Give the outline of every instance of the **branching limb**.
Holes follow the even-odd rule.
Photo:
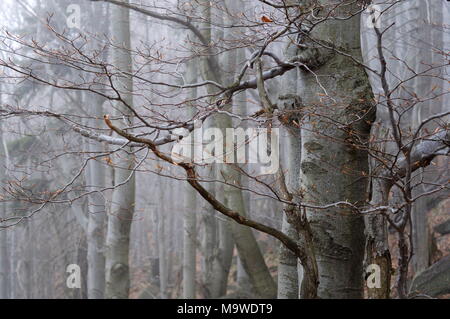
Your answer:
[[[193,165],[189,163],[176,163],[172,158],[160,151],[153,141],[149,140],[149,139],[137,137],[118,128],[113,125],[108,116],[104,117],[105,122],[109,128],[121,136],[132,142],[144,144],[159,158],[173,165],[181,166],[186,172],[188,182],[214,209],[238,223],[252,228],[267,234],[277,239],[282,243],[290,250],[303,262],[307,259],[307,254],[304,248],[299,245],[287,235],[276,229],[243,216],[236,211],[229,208],[216,199],[216,198],[199,183],[197,174]],[[317,298],[317,285],[314,284],[315,288],[310,289],[307,298]],[[305,264],[304,267],[310,267],[310,264]]]
[[[104,2],[112,4],[126,8],[140,13],[153,18],[161,20],[174,22],[187,28],[201,41],[203,45],[208,46],[209,44],[203,36],[201,32],[191,23],[182,19],[175,17],[167,15],[160,14],[140,7],[135,5],[116,0],[89,0],[95,2]]]

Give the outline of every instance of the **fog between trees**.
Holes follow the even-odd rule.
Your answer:
[[[449,187],[450,2],[442,0],[242,0],[96,0],[10,0],[1,2],[0,67],[0,298],[7,298],[144,298],[209,298],[446,298],[450,294]]]

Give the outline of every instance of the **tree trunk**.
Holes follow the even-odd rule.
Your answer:
[[[227,293],[228,281],[229,274],[233,255],[234,243],[230,227],[231,221],[222,217],[218,219],[218,248],[217,255],[215,259],[214,268],[215,268],[214,273],[218,275],[214,279],[216,284],[213,290],[213,295],[218,296],[222,296]]]
[[[414,39],[418,38],[417,43],[408,49],[413,60],[407,65],[412,65],[416,73],[424,72],[429,67],[426,63],[431,63],[435,65],[441,65],[445,62],[443,57],[432,48],[443,49],[442,33],[445,32],[441,28],[443,21],[441,4],[429,0],[421,1],[416,0],[412,6],[408,11],[412,10],[419,16],[415,19],[417,28]],[[434,78],[433,76],[443,76],[441,68],[426,73],[428,76],[419,76],[412,80],[412,90],[419,98],[425,100],[416,105],[413,110],[412,123],[412,128],[416,130],[423,120],[443,111],[443,105],[440,103],[442,98],[436,99],[430,99],[435,95],[440,95],[445,92],[442,87],[442,80]],[[414,272],[418,273],[428,268],[431,260],[431,254],[430,245],[428,239],[430,235],[427,216],[429,196],[424,196],[413,202],[411,219],[412,229],[413,256],[412,263]],[[431,172],[424,168],[415,178],[416,183],[422,183],[421,181],[435,180],[437,176],[436,172]],[[426,192],[426,188],[423,184],[417,186],[413,192],[413,196],[417,196]],[[426,125],[429,131],[436,129],[436,125]],[[430,93],[430,88],[433,88],[432,93]]]
[[[8,299],[8,277],[9,273],[8,268],[8,262],[7,239],[7,233],[6,229],[0,229],[0,299]],[[2,217],[5,212],[4,208],[5,204],[1,202],[1,211]]]
[[[107,216],[104,194],[97,192],[106,186],[106,176],[105,167],[102,162],[103,158],[97,158],[89,162],[88,175],[89,191],[93,192],[89,195],[88,204],[87,249],[87,256],[88,270],[87,279],[88,299],[103,299],[105,290],[105,259],[104,248],[105,232]],[[101,127],[102,122],[103,110],[102,106],[103,98],[96,96],[92,96],[92,105],[94,105],[94,115],[97,119],[92,127]],[[95,152],[101,150],[103,146],[99,144],[94,144],[92,142],[88,145],[90,152]]]
[[[375,265],[379,267],[380,274],[380,279],[379,286],[373,285],[368,285],[367,293],[369,299],[388,299],[390,295],[391,274],[392,270],[391,261],[391,257],[388,244],[388,234],[386,217],[382,213],[384,212],[378,212],[374,215],[370,215],[365,218],[366,226],[366,258],[365,260],[366,272],[371,265]],[[386,206],[389,202],[389,197],[390,185],[382,179],[372,180],[372,196],[370,204],[374,206]],[[366,273],[366,276],[371,274]]]
[[[196,297],[196,283],[195,279],[196,275],[196,252],[197,240],[196,217],[196,196],[195,192],[190,185],[186,185],[185,198],[184,230],[183,245],[183,297],[186,299],[192,299]]]
[[[183,297],[187,299],[192,299],[196,297],[196,258],[197,236],[197,231],[196,227],[197,219],[196,191],[188,184],[185,185],[185,210],[184,217],[183,240]],[[196,65],[194,64],[195,60],[188,62],[186,74],[186,79],[187,83],[195,83],[197,79]],[[194,100],[197,96],[197,90],[193,88],[190,92],[190,98]],[[189,116],[194,116],[194,107],[189,107]]]
[[[217,233],[217,224],[214,216],[215,212],[213,208],[206,205],[203,210],[202,219],[203,228],[202,245],[202,283],[203,281],[204,298],[212,298],[213,290],[213,281],[220,281],[220,278],[214,278],[213,266],[214,262],[214,258],[217,257],[218,244]],[[208,186],[208,191],[215,195],[214,186],[211,182]]]
[[[8,248],[8,233],[6,228],[0,228],[0,299],[5,299],[9,298],[9,279],[10,273],[9,269]],[[8,161],[6,145],[3,139],[3,129],[1,123],[0,124],[0,183],[3,184],[5,180],[6,165]],[[4,200],[0,200],[0,219],[5,218],[7,211],[6,212],[7,204]],[[1,102],[1,95],[0,100]]]
[[[96,158],[89,162],[86,181],[89,185],[88,190],[92,192],[88,198],[88,220],[86,229],[87,243],[87,294],[89,299],[103,299],[105,294],[105,240],[107,221],[107,211],[105,194],[97,191],[104,189],[107,185],[106,178],[107,169],[104,158]],[[88,94],[85,98],[90,98],[92,109],[88,110],[93,118],[90,121],[91,127],[100,127],[104,126],[103,119],[104,112],[103,105],[105,98],[96,94]],[[105,9],[97,4],[91,3],[90,20],[94,21],[98,15],[109,14],[109,5],[107,4]],[[90,141],[87,148],[91,156],[95,156],[97,152],[104,150],[104,145]],[[98,43],[91,41],[89,49],[98,50]],[[107,33],[109,25],[108,21],[100,27]],[[103,58],[107,59],[107,54],[105,53]]]
[[[233,222],[231,225],[231,231],[241,260],[246,271],[249,276],[256,293],[261,297],[266,298],[274,298],[276,295],[276,285],[270,273],[251,229]],[[225,203],[231,208],[245,215],[245,207],[241,190],[235,187],[228,185],[224,185]],[[224,73],[218,68],[213,69],[213,66],[217,66],[215,56],[211,55],[202,59],[202,75],[205,80],[212,80],[221,83],[226,83],[226,79],[221,76]],[[202,10],[202,14],[205,20],[202,24],[203,34],[204,38],[210,43],[212,38],[211,29],[211,1],[201,0]],[[226,164],[221,171],[222,175],[225,176],[227,181],[234,181],[236,185],[240,185],[240,174]],[[221,128],[232,128],[232,123],[231,118],[224,116],[219,116],[216,125]],[[225,67],[231,67],[236,65],[235,58],[230,55],[226,59]],[[210,94],[216,93],[210,85],[208,88]]]
[[[260,249],[253,234],[251,229],[245,226],[242,226],[236,223],[231,223],[231,231],[238,251],[239,257],[245,270],[249,277],[255,292],[260,298],[275,298],[277,291],[276,285],[270,273]],[[225,205],[231,209],[236,211],[245,217],[245,206],[241,190],[232,186],[224,185],[225,191]],[[240,174],[234,170],[225,165],[222,171],[222,174],[228,182],[234,181],[238,186],[240,183]]]
[[[158,212],[158,242],[159,264],[159,275],[160,297],[162,299],[166,299],[168,291],[168,280],[169,274],[167,264],[168,266],[168,254],[170,253],[167,248],[167,241],[166,243],[167,235],[167,219],[165,215],[164,207],[167,205],[163,205]],[[163,198],[164,200],[163,194],[161,194]]]
[[[284,75],[284,81],[282,87],[282,92],[279,97],[280,108],[286,113],[288,121],[285,125],[284,130],[286,132],[288,144],[288,168],[286,176],[288,188],[291,193],[298,193],[300,190],[299,180],[300,172],[301,137],[299,128],[294,125],[291,121],[295,118],[294,112],[298,112],[300,107],[297,102],[299,101],[297,94],[298,74],[297,68]],[[278,272],[278,299],[298,299],[299,295],[299,282],[301,282],[300,273],[298,267],[301,267],[295,254],[283,245],[280,245]],[[298,241],[299,237],[294,225],[291,225],[288,221],[287,217],[283,212],[282,231],[290,237]],[[289,59],[297,54],[297,47],[289,43],[286,52],[286,58]]]
[[[222,217],[218,217],[214,209],[208,205],[204,211],[203,221],[204,223],[203,250],[204,259],[203,260],[203,279],[205,294],[208,298],[217,298],[226,294],[229,273],[231,265],[233,249],[234,246],[229,225],[230,221]],[[209,191],[215,194],[216,198],[223,200],[224,196],[220,185],[209,184]],[[215,171],[213,176],[217,176]]]
[[[252,288],[251,283],[249,277],[244,268],[239,256],[238,255],[236,263],[237,271],[237,282],[238,288],[239,290],[244,292],[245,293],[252,294]]]
[[[134,170],[135,160],[133,155],[122,152],[119,156],[112,158],[112,163],[117,166],[114,171],[114,177],[115,187],[113,193],[111,207],[111,211],[108,217],[108,227],[106,239],[106,298],[128,298],[130,285],[129,270],[129,253],[131,224],[134,212],[135,194],[135,181]],[[119,47],[114,50],[114,65],[123,72],[132,73],[132,61],[129,49],[131,47],[130,42],[129,10],[116,6],[113,9],[113,35]],[[124,76],[117,81],[116,85],[121,94],[122,98],[128,105],[132,105],[132,96],[131,94],[133,87],[132,77]],[[117,106],[118,115],[125,117],[123,125],[128,126],[132,126],[132,117],[129,109],[119,102]],[[124,0],[127,4],[128,0]]]
[[[282,245],[281,244],[279,253],[278,274],[278,292],[277,299],[299,299],[299,278],[297,257],[292,252]],[[290,237],[298,239],[298,235],[295,229],[291,224],[289,224],[286,217],[283,217],[282,231]]]
[[[302,82],[300,90],[305,108],[305,115],[302,129],[301,178],[305,204],[321,206],[340,201],[347,201],[361,206],[366,200],[366,191],[368,171],[368,154],[353,145],[368,141],[370,126],[365,122],[372,119],[356,120],[356,114],[362,115],[372,106],[373,98],[367,76],[362,68],[344,56],[322,49],[317,52],[306,50],[301,55],[306,58],[311,53],[320,55],[308,60],[313,61],[309,63],[315,74],[305,71],[301,72]],[[319,283],[318,295],[322,298],[363,298],[364,222],[362,216],[347,207],[334,207],[325,209],[306,209],[311,226],[319,273]],[[360,38],[360,15],[356,15],[345,20],[329,20],[314,29],[311,36],[343,50],[358,60],[361,60]],[[348,5],[343,5],[338,11],[342,14],[355,13],[361,8],[352,1],[342,1]],[[332,7],[335,1],[321,1],[325,6]],[[343,127],[338,128],[335,123],[342,123]]]

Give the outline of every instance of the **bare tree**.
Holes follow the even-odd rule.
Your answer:
[[[110,35],[68,33],[50,18],[46,22],[51,44],[9,32],[2,36],[1,49],[7,56],[0,59],[6,85],[19,83],[66,94],[72,108],[51,107],[23,99],[3,104],[0,113],[10,131],[26,118],[33,127],[19,126],[18,133],[32,135],[53,121],[63,133],[51,135],[58,143],[35,139],[31,145],[42,150],[48,144],[49,153],[43,160],[23,155],[25,168],[15,166],[16,181],[7,187],[8,200],[21,204],[24,214],[13,213],[2,219],[0,227],[9,229],[21,224],[35,230],[34,217],[54,206],[68,205],[79,220],[89,211],[87,242],[90,274],[97,278],[88,279],[88,289],[96,289],[102,297],[102,252],[91,248],[102,246],[103,215],[96,212],[108,211],[105,272],[107,298],[129,298],[133,264],[129,254],[131,229],[137,207],[148,205],[150,198],[158,204],[151,213],[158,218],[152,246],[158,257],[159,288],[156,294],[149,288],[149,294],[165,298],[173,296],[196,297],[196,235],[202,234],[202,287],[206,297],[219,297],[228,293],[228,281],[235,244],[239,259],[257,297],[274,298],[308,298],[364,298],[366,284],[368,298],[406,298],[422,293],[436,296],[446,291],[445,284],[425,288],[424,281],[445,277],[446,257],[431,266],[427,232],[430,222],[426,217],[427,203],[448,196],[449,112],[447,101],[449,56],[444,44],[448,31],[438,13],[445,4],[427,1],[426,9],[415,11],[418,3],[391,0],[370,7],[368,1],[341,0],[313,1],[247,1],[239,7],[235,1],[166,1],[164,7],[149,3],[139,5],[119,0],[102,0],[93,5],[111,5],[113,29]],[[253,146],[250,134],[244,135],[242,149],[226,133],[231,129],[261,130],[266,134],[257,140],[280,165],[276,172],[261,173],[262,164],[238,157],[238,153]],[[71,158],[62,164],[60,180],[41,186],[41,193],[28,178],[57,165],[62,156]],[[283,245],[278,258],[278,290],[272,275],[271,262],[260,238],[272,237]],[[190,143],[191,156],[174,156],[174,148],[207,127],[217,129],[208,140]],[[143,42],[129,23],[149,17],[160,29]],[[421,27],[430,39],[428,46],[409,41],[410,49],[397,37]],[[36,260],[31,251],[20,253],[26,286],[33,282],[31,268]],[[157,175],[148,181],[152,188],[135,184],[135,176]],[[413,287],[409,290],[411,260],[415,260]],[[391,283],[393,258],[397,258],[396,281]],[[179,184],[187,184],[192,188],[179,197]],[[247,205],[261,199],[276,205]],[[109,186],[107,167],[113,168],[113,183]],[[25,240],[32,241],[33,232],[22,231]],[[424,22],[410,21],[417,12]],[[106,49],[112,52],[113,60],[105,60]],[[284,135],[278,141],[275,133],[280,127]],[[102,47],[87,45],[95,39]],[[381,276],[374,283],[372,271]],[[429,25],[438,16],[434,29]],[[181,29],[182,36],[172,35]]]

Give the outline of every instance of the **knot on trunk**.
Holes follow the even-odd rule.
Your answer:
[[[298,127],[302,117],[302,113],[301,109],[303,105],[302,99],[299,95],[293,94],[285,94],[279,96],[279,105],[280,113],[278,117],[280,121],[283,125],[290,126],[294,126]]]
[[[111,271],[112,275],[120,277],[121,275],[125,274],[128,270],[128,266],[122,263],[115,263],[111,269]]]

